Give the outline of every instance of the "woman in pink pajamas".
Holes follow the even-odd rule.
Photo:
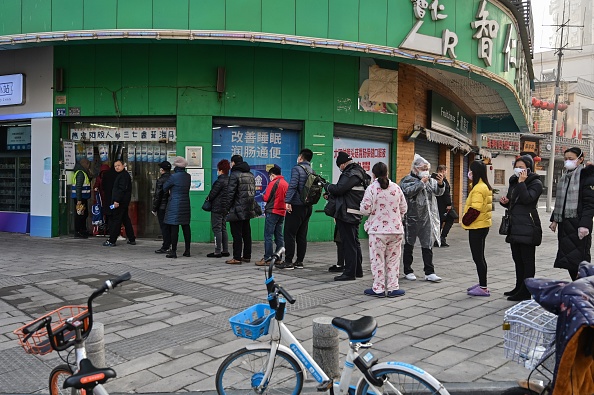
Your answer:
[[[374,179],[370,186],[366,189],[360,208],[363,215],[369,215],[364,227],[369,236],[369,253],[372,273],[374,278],[373,287],[364,291],[364,295],[379,297],[396,297],[404,295],[405,291],[400,289],[398,281],[401,251],[404,230],[402,219],[408,208],[404,195],[400,187],[389,179],[387,166],[383,162],[379,162],[374,165],[372,170]]]

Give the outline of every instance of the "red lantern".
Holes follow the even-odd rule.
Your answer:
[[[568,107],[569,106],[565,103],[559,103],[558,106],[558,110],[562,112],[566,110]]]
[[[546,105],[546,109],[550,111],[552,111],[554,108],[554,103],[550,102],[547,102]]]
[[[540,108],[541,104],[541,101],[535,98],[533,98],[532,105],[536,108]]]

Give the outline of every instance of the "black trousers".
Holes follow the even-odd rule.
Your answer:
[[[469,244],[473,260],[476,266],[480,285],[482,287],[487,287],[487,263],[484,255],[486,238],[489,232],[489,228],[471,229],[469,231]]]
[[[344,269],[343,274],[350,277],[354,278],[358,275],[363,276],[362,263],[362,253],[358,235],[359,229],[359,224],[352,224],[336,219],[336,226],[340,235],[342,250],[344,258]]]
[[[293,264],[293,259],[295,255],[295,244],[297,248],[297,256],[295,262],[303,262],[305,257],[307,246],[307,239],[308,225],[312,212],[312,206],[301,206],[293,205],[291,214],[287,212],[285,219],[284,232],[285,254],[285,261]]]
[[[246,220],[238,221],[233,221],[229,222],[232,236],[233,240],[233,258],[237,260],[246,259],[251,259],[252,247],[252,241],[250,219]]]
[[[512,255],[515,264],[516,276],[516,284],[515,289],[523,294],[529,294],[529,292],[525,285],[524,280],[527,278],[533,278],[535,274],[535,256],[536,246],[534,246],[516,243],[510,243]]]
[[[162,235],[163,241],[161,249],[166,250],[170,249],[171,243],[171,233],[169,227],[171,225],[168,225],[164,223],[164,219],[166,211],[166,209],[158,209],[157,212],[157,216],[159,223]]]
[[[181,226],[185,241],[185,252],[190,252],[191,234],[190,224],[184,224],[182,225],[168,225],[171,239],[171,252],[177,252],[177,246],[179,238],[179,226]]]
[[[74,223],[74,228],[75,234],[86,234],[87,232],[88,203],[88,199],[81,199],[81,203],[84,205],[85,209],[82,215],[80,215],[76,212],[76,208],[77,200],[75,197],[73,200],[75,212]]]
[[[127,237],[129,241],[135,241],[135,236],[133,228],[128,212],[128,205],[124,205],[120,204],[118,208],[111,210],[111,217],[109,222],[110,226],[110,234],[109,241],[114,244],[116,243],[117,239],[120,234],[122,224],[124,225]]]
[[[413,258],[413,254],[414,246],[405,242],[403,252],[403,265],[405,274],[413,273],[414,271],[412,268]],[[424,265],[424,271],[425,275],[429,275],[434,273],[433,257],[433,253],[431,248],[421,248],[422,252],[422,257]]]
[[[340,235],[338,231],[338,229],[335,225],[334,232],[334,240],[336,244],[337,248],[337,261],[336,266],[340,266],[343,267],[345,263],[344,254],[344,252],[342,246],[342,242],[340,238]]]
[[[440,238],[442,243],[446,242],[446,239],[453,225],[454,221],[449,215],[446,220],[441,222],[441,234]]]

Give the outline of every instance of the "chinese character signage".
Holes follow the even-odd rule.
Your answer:
[[[24,104],[24,88],[23,90],[24,74],[13,74],[11,75],[4,75],[0,76],[0,106],[19,105]]]
[[[432,91],[430,92],[431,100],[431,113],[430,128],[436,130],[449,134],[468,143],[472,143],[472,118],[449,100]]]
[[[510,151],[516,153],[520,152],[520,142],[518,141],[507,140],[497,139],[488,138],[487,141],[486,148],[493,150]]]
[[[445,12],[445,6],[438,0],[432,0],[430,3],[426,0],[410,0],[413,4],[413,14],[417,21],[404,40],[400,45],[401,48],[410,49],[442,56],[448,56],[456,59],[455,48],[458,43],[458,37],[456,33],[445,28],[442,32],[441,37],[436,37],[418,33],[424,23],[429,24],[446,19],[448,16]],[[427,9],[430,16],[426,18]]]
[[[471,27],[476,30],[473,38],[478,40],[478,57],[484,60],[485,65],[490,67],[492,63],[493,45],[493,40],[497,38],[497,34],[499,29],[499,25],[497,21],[488,19],[489,13],[485,8],[487,4],[487,0],[482,0],[479,6],[476,16],[476,20],[471,23]]]
[[[109,128],[89,128],[71,129],[70,134],[72,140],[77,141],[86,141],[90,142],[101,141],[110,141],[114,142],[123,141],[170,142],[176,142],[176,127],[136,128],[127,128],[111,127]]]
[[[241,155],[249,165],[256,181],[256,200],[263,209],[264,205],[262,198],[269,180],[268,175],[269,168],[276,164],[281,167],[283,175],[289,183],[292,166],[296,165],[298,154],[300,150],[299,135],[297,131],[274,128],[240,127],[215,127],[213,131],[212,170],[212,182],[217,179],[217,165],[220,160],[225,159],[229,160],[234,155]]]
[[[31,150],[31,126],[25,126],[23,127],[8,127],[7,132],[7,150]]]
[[[334,151],[332,183],[336,183],[341,175],[339,168],[334,164],[339,151],[343,151],[350,155],[354,161],[359,163],[369,175],[372,175],[372,167],[378,162],[384,162],[390,168],[389,150],[390,146],[388,143],[346,138],[335,137],[333,144],[333,153]]]

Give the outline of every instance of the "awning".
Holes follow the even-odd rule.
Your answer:
[[[425,128],[424,130],[427,140],[437,143],[451,146],[455,150],[460,150],[464,152],[472,152],[472,147],[468,144],[454,137],[444,135],[443,133],[438,132]]]

